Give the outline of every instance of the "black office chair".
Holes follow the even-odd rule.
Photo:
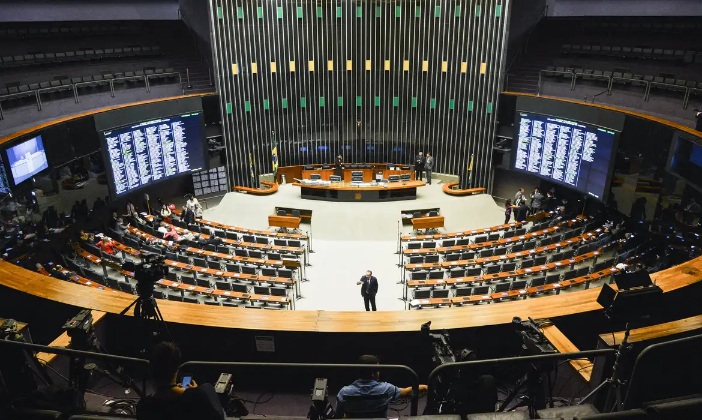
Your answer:
[[[276,211],[276,215],[279,216],[285,216],[287,215],[285,210],[281,209],[279,209]]]

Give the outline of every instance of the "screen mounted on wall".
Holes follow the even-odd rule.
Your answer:
[[[163,117],[111,129],[102,133],[104,153],[108,162],[108,177],[110,177],[110,186],[114,196],[121,196],[156,182],[163,181],[175,176],[201,170],[205,167],[205,155],[201,111],[174,116]]]
[[[698,190],[702,190],[702,146],[700,143],[702,139],[682,134],[678,132],[674,135],[669,156],[668,165],[668,172],[683,179],[689,184]]]
[[[599,200],[605,200],[613,166],[613,156],[616,150],[617,131],[573,120],[521,111],[516,111],[516,143],[512,155],[512,169],[532,174],[552,182],[575,189]]]
[[[6,149],[6,153],[14,184],[17,185],[38,173],[48,168],[48,164],[43,142],[41,136],[36,136]]]

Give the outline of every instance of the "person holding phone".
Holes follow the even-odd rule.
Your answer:
[[[376,277],[372,275],[372,271],[367,269],[366,275],[362,277],[357,283],[357,285],[362,285],[361,289],[361,293],[363,297],[366,311],[370,311],[372,306],[372,311],[376,311],[375,297],[377,293],[378,289],[378,282]]]
[[[225,420],[225,413],[211,383],[198,385],[191,375],[184,375],[181,380],[177,380],[178,368],[181,362],[181,353],[177,346],[170,342],[164,342],[157,345],[152,352],[151,363],[154,393],[141,399],[137,405],[137,420],[155,420],[160,419],[181,420]]]

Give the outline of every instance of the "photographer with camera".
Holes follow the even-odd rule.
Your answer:
[[[158,419],[181,420],[221,420],[225,419],[225,413],[213,386],[209,384],[197,385],[193,379],[185,385],[177,382],[178,367],[181,361],[181,352],[175,344],[170,342],[162,342],[154,348],[150,362],[152,370],[154,393],[140,400],[137,406],[137,420],[154,420]]]

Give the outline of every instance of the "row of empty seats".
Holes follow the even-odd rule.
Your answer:
[[[140,23],[132,24],[109,22],[103,22],[99,24],[86,25],[85,23],[78,25],[73,25],[62,22],[45,22],[40,25],[34,25],[28,26],[28,24],[16,25],[3,25],[0,28],[0,40],[55,38],[59,37],[63,38],[74,37],[93,37],[105,35],[121,35],[137,33],[141,32]]]
[[[663,60],[676,61],[689,64],[689,63],[702,64],[702,52],[689,50],[646,47],[636,46],[614,46],[594,44],[571,44],[567,43],[562,45],[562,54],[575,54],[581,56],[597,56],[629,59],[658,60]]]
[[[156,56],[162,54],[160,46],[154,45],[152,46],[138,46],[118,48],[90,49],[83,49],[70,51],[56,52],[42,52],[10,56],[4,56],[0,58],[0,68],[23,67],[27,66],[40,65],[75,62],[94,60],[123,58]]]

